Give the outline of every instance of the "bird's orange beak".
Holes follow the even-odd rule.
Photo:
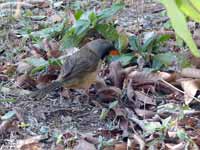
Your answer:
[[[109,56],[116,56],[120,55],[120,54],[118,50],[111,50],[109,54]]]

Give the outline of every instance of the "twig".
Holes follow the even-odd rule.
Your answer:
[[[168,82],[162,79],[158,79],[164,83],[168,86],[183,94],[188,96],[199,102],[200,102],[200,100],[197,98],[188,94],[185,92],[177,88]]]

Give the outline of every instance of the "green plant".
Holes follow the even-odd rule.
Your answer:
[[[101,35],[110,40],[114,40],[113,41],[118,39],[119,35],[115,28],[114,28],[112,24],[105,24],[105,22],[118,12],[120,10],[124,7],[124,4],[120,3],[114,5],[110,7],[112,8],[107,8],[103,10],[99,13],[97,13],[94,11],[85,11],[87,12],[77,11],[75,14],[75,18],[76,20],[74,24],[67,30],[66,31],[61,41],[61,50],[72,47],[76,47],[91,30],[95,30],[101,34]]]
[[[200,1],[194,0],[160,0],[161,3],[166,7],[167,13],[170,19],[172,26],[174,29],[177,35],[181,37],[190,49],[190,50],[194,56],[199,57],[200,57],[200,52],[199,52],[195,43],[192,38],[192,36],[187,26],[186,16],[197,22],[200,22]]]

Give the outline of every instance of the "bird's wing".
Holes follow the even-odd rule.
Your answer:
[[[89,50],[81,49],[81,50],[74,54],[66,58],[66,61],[65,61],[63,66],[61,70],[61,72],[58,78],[60,80],[67,80],[78,77],[80,76],[80,77],[84,75],[84,73],[86,73],[94,71],[97,69],[100,58],[93,52]]]

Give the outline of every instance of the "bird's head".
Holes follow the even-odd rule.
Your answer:
[[[106,40],[102,39],[96,39],[98,40],[94,40],[88,43],[89,48],[92,50],[102,59],[111,53],[115,53],[117,54],[118,52],[112,43]]]

